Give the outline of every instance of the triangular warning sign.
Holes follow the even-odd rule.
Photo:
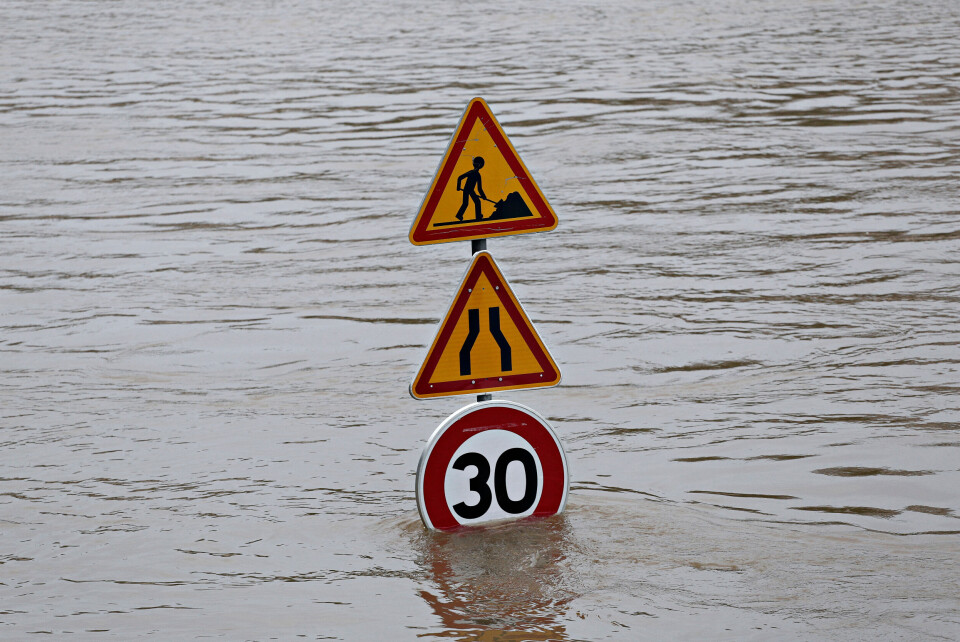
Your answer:
[[[560,382],[562,374],[489,253],[482,250],[476,254],[410,388],[411,395],[417,399],[462,394],[479,394],[501,390],[554,386]]]
[[[483,99],[475,97],[467,106],[410,230],[409,239],[415,245],[420,245],[552,230],[557,226],[557,217]]]

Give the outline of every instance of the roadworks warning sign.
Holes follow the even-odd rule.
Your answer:
[[[553,230],[558,225],[557,217],[484,100],[475,97],[467,106],[411,227],[409,238],[414,245],[421,245]]]

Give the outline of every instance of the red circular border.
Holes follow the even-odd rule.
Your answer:
[[[448,507],[444,489],[444,477],[450,461],[458,448],[469,438],[483,431],[497,429],[510,431],[524,439],[533,447],[539,458],[544,479],[540,501],[531,516],[549,516],[557,513],[561,508],[567,485],[567,473],[560,447],[549,427],[545,426],[536,416],[517,407],[496,405],[492,406],[481,406],[468,412],[450,424],[436,440],[423,465],[424,469],[421,486],[424,511],[432,527],[438,530],[451,530],[461,526]]]

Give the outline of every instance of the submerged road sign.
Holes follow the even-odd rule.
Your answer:
[[[469,405],[449,416],[434,432],[421,456],[416,477],[416,495],[419,512],[425,525],[433,530],[451,530],[461,526],[534,516],[546,517],[562,512],[567,498],[569,475],[566,459],[560,443],[547,421],[525,406],[510,401],[489,401]]]
[[[462,394],[478,394],[502,390],[553,386],[560,382],[560,371],[489,253],[483,251],[475,254],[473,260],[410,388],[411,395],[417,399]]]
[[[415,246],[452,241],[475,239],[551,230],[557,226],[557,217],[483,99],[475,97],[467,106],[410,230],[409,239]]]

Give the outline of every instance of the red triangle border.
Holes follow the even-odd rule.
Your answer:
[[[460,240],[533,231],[546,231],[556,228],[557,218],[536,187],[519,157],[482,99],[472,99],[457,131],[451,148],[444,156],[444,163],[433,182],[417,220],[416,226],[410,233],[411,241],[418,244]],[[508,165],[518,179],[525,193],[530,199],[539,217],[496,221],[488,224],[467,226],[461,228],[429,229],[443,190],[450,179],[471,130],[477,120],[481,121]],[[529,190],[527,182],[533,184]]]
[[[411,388],[416,397],[426,397],[459,394],[481,393],[493,390],[552,386],[560,382],[560,373],[545,350],[532,324],[514,302],[515,296],[511,297],[507,293],[512,291],[497,269],[491,255],[482,251],[477,256],[444,320],[443,324]],[[493,287],[500,287],[498,297],[506,312],[517,328],[541,369],[537,372],[484,378],[470,378],[447,382],[429,383],[431,378],[469,299],[470,290],[475,286],[481,275],[485,275]]]

